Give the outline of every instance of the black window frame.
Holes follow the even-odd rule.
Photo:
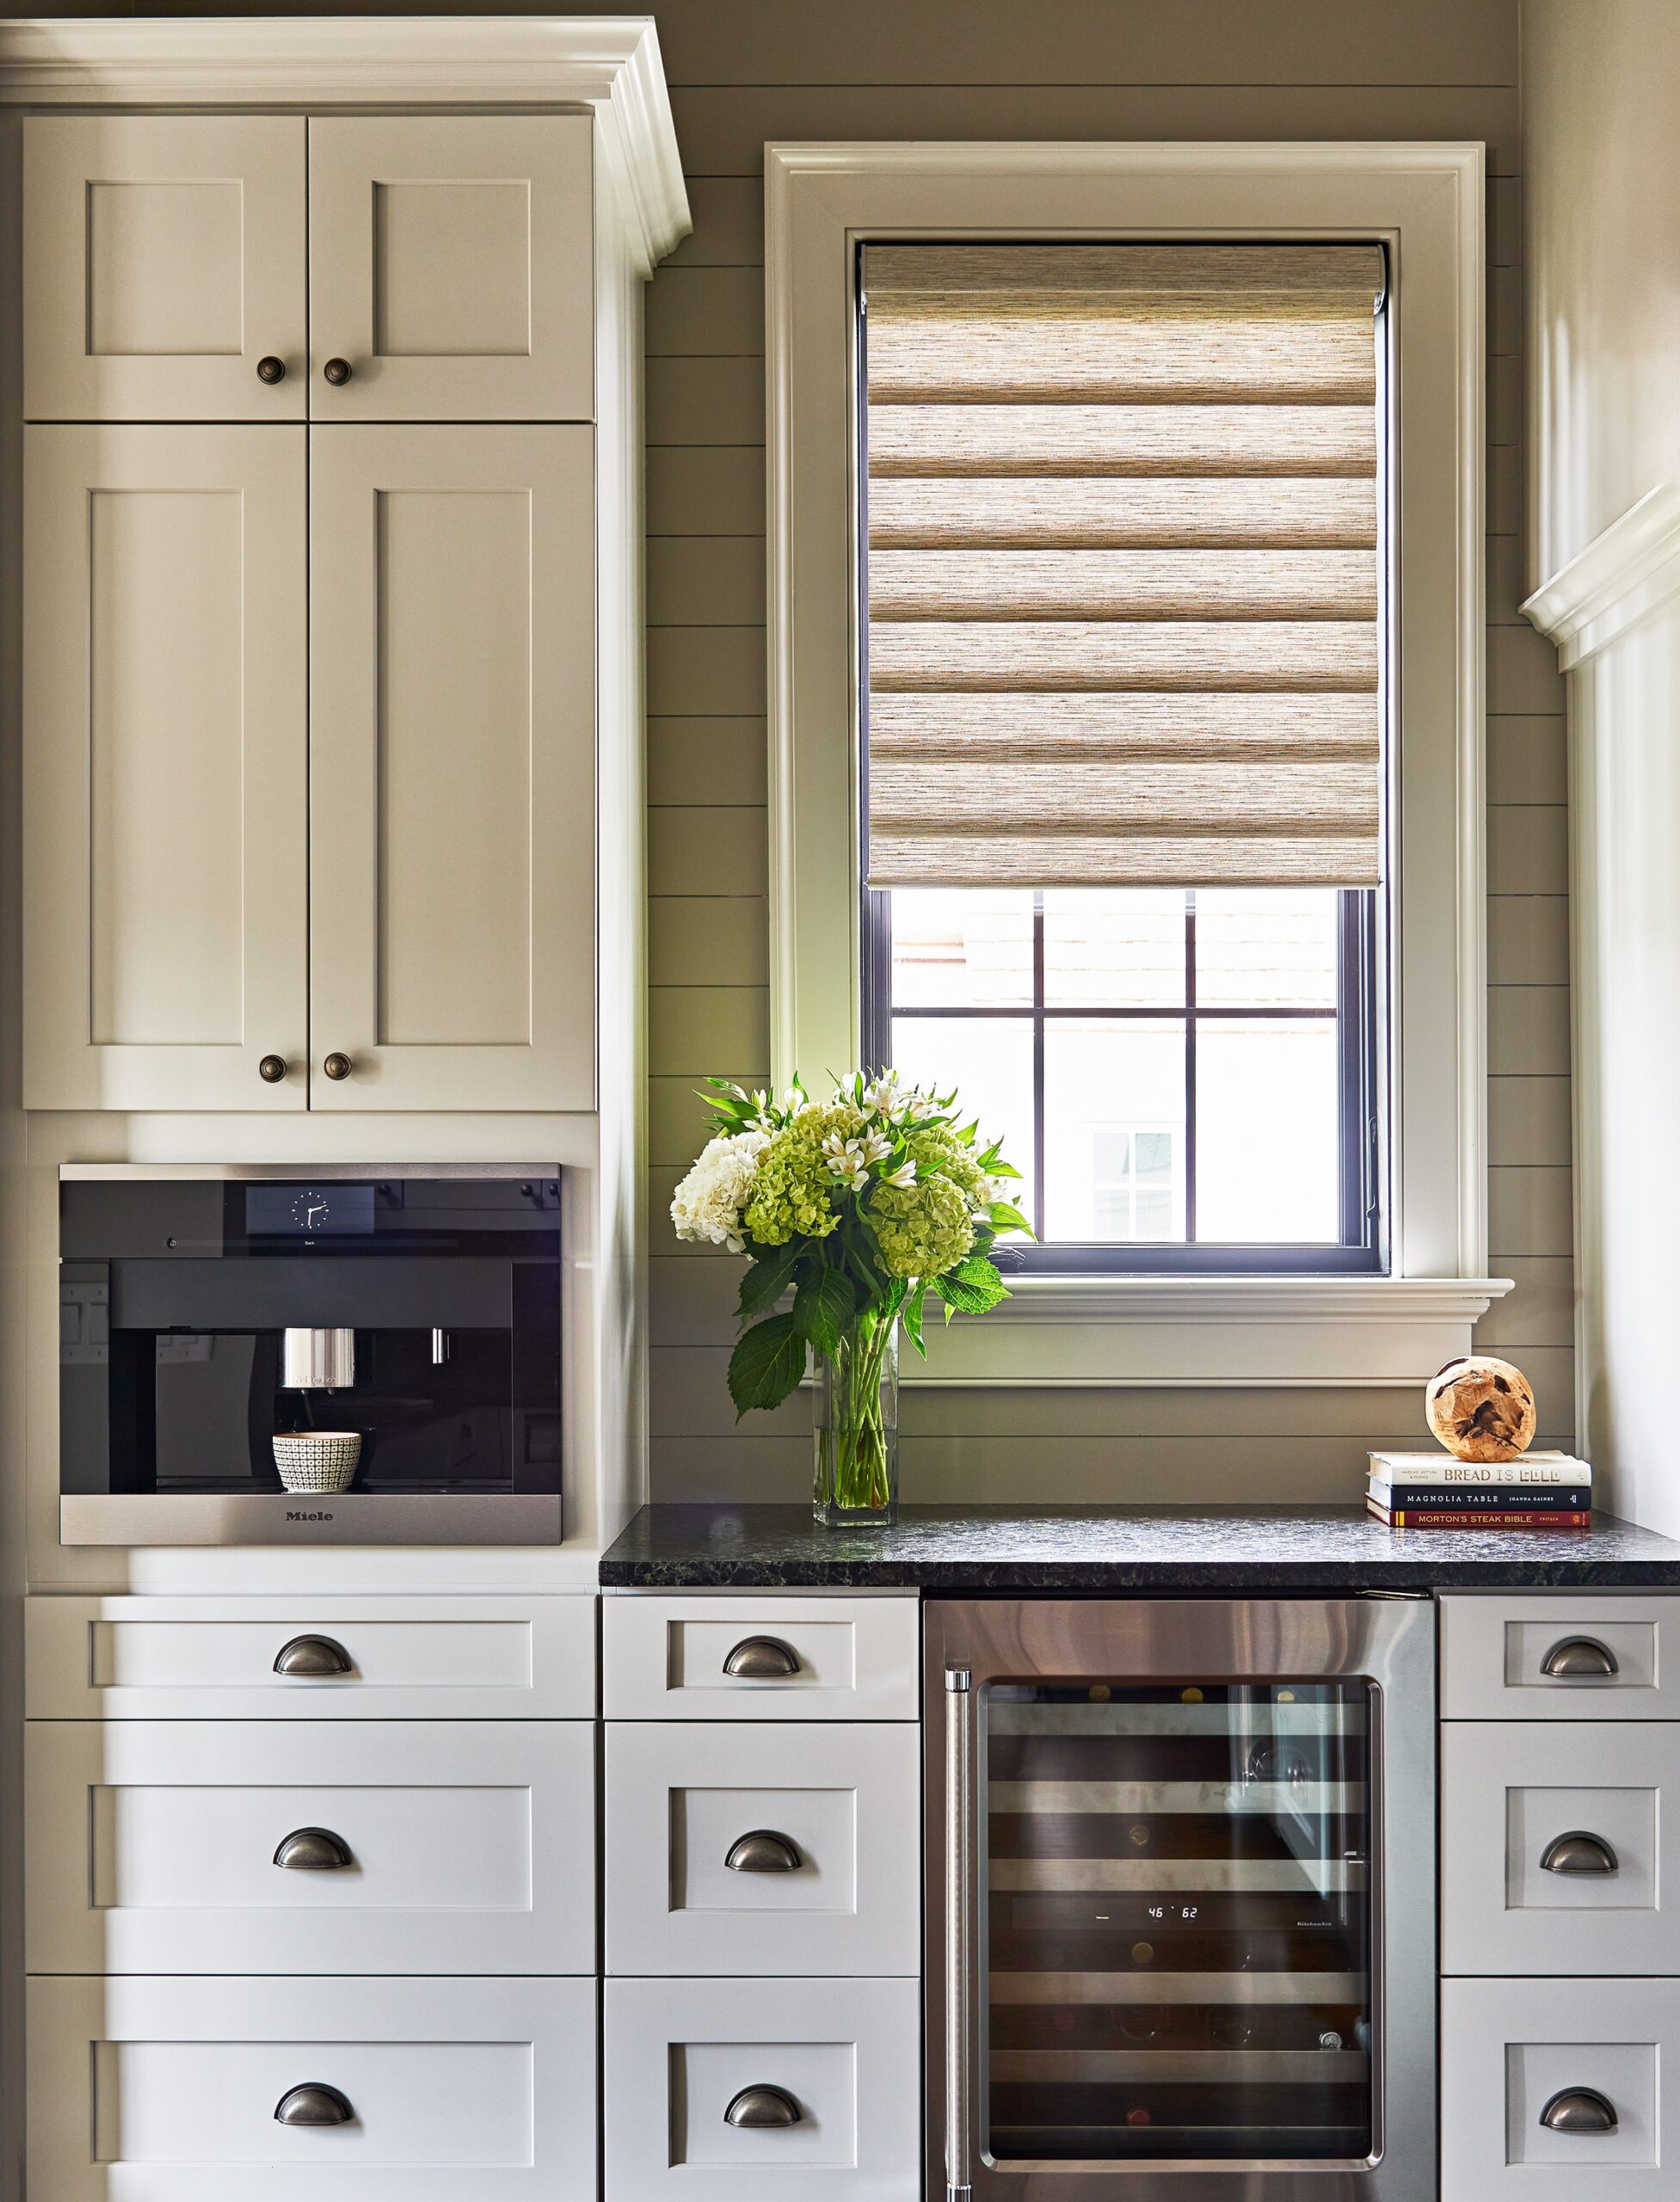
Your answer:
[[[996,1252],[1007,1267],[1049,1275],[1386,1275],[1390,1273],[1387,1056],[1390,924],[1386,889],[1340,889],[1335,1015],[1338,1042],[1339,1242],[1209,1242],[1194,1238],[1197,1040],[1201,1022],[1329,1015],[1329,1006],[1272,1008],[1200,1003],[1197,998],[1194,890],[1187,890],[1185,1001],[1169,1008],[1045,1003],[1043,894],[1034,893],[1033,999],[1027,1006],[907,1007],[914,1017],[993,1018],[1032,1022],[1035,1150],[1029,1166],[1012,1158],[1035,1187],[1034,1215],[1044,1215],[1044,1030],[1052,1019],[1166,1018],[1184,1023],[1185,1034],[1186,1238],[1173,1242],[1002,1242]],[[857,518],[858,802],[862,1061],[873,1073],[892,1063],[890,891],[868,887],[868,563],[869,559],[867,322],[861,240],[853,259]],[[1392,636],[1391,329],[1387,286],[1377,307],[1379,710],[1386,759],[1389,752]]]

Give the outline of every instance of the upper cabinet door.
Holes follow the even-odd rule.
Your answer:
[[[301,117],[32,114],[25,123],[24,298],[26,416],[43,420],[300,421],[306,412],[305,122]]]
[[[338,118],[310,121],[311,415],[318,421],[593,420],[593,120],[586,115],[526,117]]]
[[[25,431],[25,1105],[47,1109],[299,1110],[306,1100],[306,429],[302,427],[42,426]]]
[[[594,932],[593,431],[586,427],[325,427],[311,430],[311,1099],[317,1110],[588,1110],[594,1108]]]

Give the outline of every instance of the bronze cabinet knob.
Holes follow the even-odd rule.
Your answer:
[[[326,1076],[335,1081],[342,1081],[350,1076],[353,1067],[351,1058],[342,1052],[333,1052],[325,1057],[323,1067]]]
[[[342,1838],[327,1829],[307,1827],[294,1830],[279,1842],[272,1861],[276,1867],[296,1871],[331,1871],[345,1869],[353,1864],[352,1854]]]
[[[352,1672],[353,1663],[343,1645],[323,1635],[306,1634],[293,1638],[283,1645],[274,1659],[273,1671],[277,1675],[312,1679],[331,1678]]]
[[[1555,2131],[1583,2135],[1613,2134],[1618,2130],[1619,2120],[1615,2108],[1609,2099],[1594,2088],[1581,2087],[1560,2090],[1549,2099],[1540,2114],[1540,2125]]]
[[[343,386],[351,379],[353,372],[350,363],[343,358],[335,356],[326,360],[323,369],[324,378],[329,384],[335,387]]]
[[[256,371],[259,379],[266,384],[274,385],[283,381],[286,372],[284,361],[277,355],[264,355],[257,363]]]
[[[802,2122],[802,2113],[797,2101],[785,2088],[764,2082],[739,2090],[724,2110],[725,2121],[734,2126],[748,2128],[789,2127]]]
[[[262,1056],[258,1065],[259,1073],[264,1082],[273,1084],[283,1081],[287,1074],[287,1063],[283,1056],[271,1053]]]
[[[323,2083],[302,2083],[286,2091],[273,2112],[275,2121],[287,2126],[334,2126],[352,2123],[355,2115],[351,2103],[339,2090]]]

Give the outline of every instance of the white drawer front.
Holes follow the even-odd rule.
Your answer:
[[[288,1598],[32,1597],[26,1603],[26,1710],[34,1718],[169,1719],[592,1719],[595,1712],[595,1597],[586,1596],[516,1598],[331,1596],[303,1603]],[[326,1676],[276,1672],[276,1659],[298,1638],[322,1639],[342,1653],[348,1666]]]
[[[1507,1596],[1447,1596],[1441,1599],[1441,1701],[1444,1718],[1510,1720],[1642,1720],[1680,1719],[1680,1597],[1571,1594]]]
[[[28,1968],[34,1972],[334,1973],[591,1973],[594,1971],[594,1725],[585,1723],[197,1723],[32,1722],[26,1725]],[[314,1832],[300,1854],[321,1855],[320,1833],[336,1839],[349,1862],[311,1867],[275,1862],[288,1836]]]
[[[450,2202],[588,2196],[595,2186],[594,1985],[594,1982],[132,1979],[35,1979],[29,1984],[29,2190],[55,2202],[220,2202],[257,2191],[270,2202]],[[327,2086],[342,2095],[352,2114],[343,2125],[281,2125],[274,2113],[298,2085]]]
[[[717,1725],[612,1723],[606,1744],[606,1904],[607,1970],[612,1973],[920,1974],[920,1730],[908,1725]],[[725,1862],[744,1836],[772,1838],[747,1849],[734,1869]],[[757,1863],[794,1858],[792,1870],[750,1870]]]
[[[1443,1985],[1442,2050],[1442,2202],[1488,2202],[1502,2194],[1530,2202],[1669,2202],[1675,2193],[1674,2156],[1680,2142],[1680,1981],[1449,1981]],[[1543,2123],[1542,2113],[1560,2093],[1585,2089],[1604,2098],[1615,2117],[1613,2131],[1557,2131]]]
[[[1680,1973],[1680,1725],[1626,1726],[1468,1722],[1446,1725],[1442,1741],[1442,1968],[1448,1973]],[[1545,1856],[1559,1838],[1572,1835],[1596,1837],[1559,1861],[1600,1867],[1588,1872],[1548,1870]]]
[[[612,1980],[606,1983],[604,2026],[606,2192],[611,2202],[645,2202],[680,2195],[701,2202],[803,2202],[817,2196],[882,2202],[917,2202],[921,2192],[919,1985],[912,1980]],[[733,2125],[725,2113],[744,2089],[778,2089],[794,2116],[782,2125]]]
[[[609,1596],[602,1601],[604,1703],[607,1717],[625,1719],[913,1720],[919,1717],[919,1604],[915,1597],[815,1597],[766,1592],[753,1596]]]

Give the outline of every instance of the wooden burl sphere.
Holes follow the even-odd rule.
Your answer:
[[[1427,1385],[1425,1401],[1428,1423],[1434,1434],[1454,1456],[1472,1463],[1512,1461],[1531,1444],[1536,1428],[1536,1409],[1532,1388],[1520,1370],[1504,1360],[1480,1355],[1448,1362]]]

